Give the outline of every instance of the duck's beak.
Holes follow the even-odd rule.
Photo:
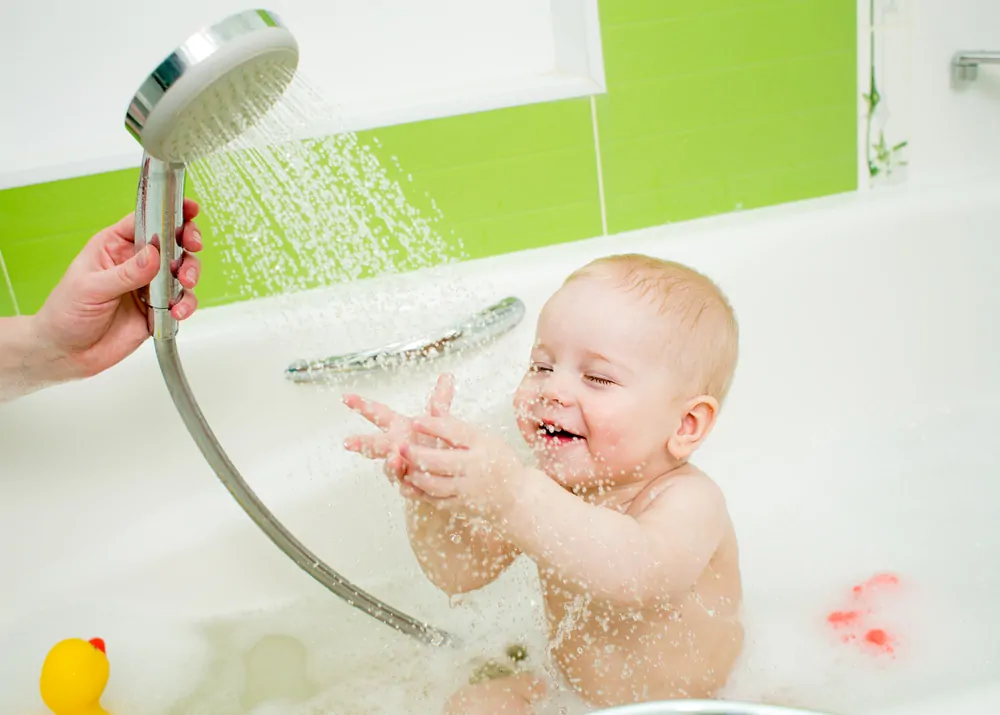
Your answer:
[[[91,645],[103,653],[107,653],[106,652],[105,642],[100,638],[93,638],[88,641]]]

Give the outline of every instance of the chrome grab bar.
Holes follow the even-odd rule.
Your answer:
[[[325,382],[340,376],[396,367],[409,363],[425,362],[462,350],[481,345],[507,332],[520,323],[525,313],[525,307],[522,301],[515,297],[508,297],[471,316],[457,325],[426,335],[386,345],[378,348],[311,361],[301,360],[292,363],[285,371],[286,377],[294,382],[303,383]]]
[[[953,55],[951,63],[953,77],[956,81],[963,82],[973,81],[978,77],[979,64],[1000,64],[1000,51],[972,50],[958,51]]]

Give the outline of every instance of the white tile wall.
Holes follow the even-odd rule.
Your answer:
[[[879,184],[884,181],[907,181],[923,183],[944,183],[959,179],[1000,173],[1000,66],[982,67],[977,80],[965,86],[952,86],[949,60],[960,49],[1000,50],[1000,0],[859,0],[859,94],[869,91],[869,2],[874,2],[875,54],[876,82],[883,101],[872,122],[873,142],[881,129],[890,145],[905,140],[908,144],[901,155],[908,165],[872,182],[868,178],[865,138],[865,112],[862,106],[860,130],[860,187]]]

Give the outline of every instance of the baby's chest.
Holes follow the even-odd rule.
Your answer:
[[[592,597],[583,590],[553,579],[543,580],[542,585],[546,614],[551,630],[565,638],[574,633],[584,633],[590,638],[604,636],[615,637],[631,637],[650,630],[661,631],[682,620],[681,611],[666,602],[650,607],[631,609]]]

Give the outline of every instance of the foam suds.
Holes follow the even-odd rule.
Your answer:
[[[726,488],[740,537],[745,589],[746,650],[722,695],[736,699],[766,701],[835,713],[859,713],[959,690],[1000,676],[1000,627],[994,614],[1000,574],[992,565],[1000,543],[989,495],[994,492],[998,448],[988,437],[999,414],[964,410],[961,418],[946,415],[928,423],[882,433],[877,443],[853,443],[864,460],[822,466],[814,448],[794,450],[764,469],[750,461]],[[370,463],[350,462],[334,445],[324,445],[285,469],[301,476],[304,464],[322,479],[342,478],[344,492],[357,497],[369,552],[358,554],[372,575],[410,564],[410,576],[387,583],[359,583],[391,604],[458,635],[468,647],[454,650],[424,647],[325,594],[276,609],[205,620],[130,611],[114,604],[112,583],[108,593],[80,594],[56,613],[34,614],[3,635],[6,646],[23,654],[16,673],[5,674],[16,687],[0,695],[1,713],[37,712],[37,669],[46,648],[68,634],[105,637],[114,670],[104,702],[109,711],[134,715],[312,715],[316,713],[437,715],[445,699],[468,678],[478,658],[499,656],[509,643],[526,643],[534,668],[545,671],[545,642],[536,570],[524,558],[488,588],[449,601],[418,574],[402,539],[399,509],[386,509],[378,494],[394,497]],[[352,522],[328,527],[333,544],[362,527]],[[853,588],[869,589],[878,574],[893,574],[871,597],[858,598]],[[871,630],[883,630],[893,652],[863,638]],[[476,416],[497,424],[493,405],[485,404]],[[387,530],[395,530],[395,541],[371,541]],[[856,623],[842,613],[873,610]],[[339,557],[335,563],[353,573],[358,565]],[[584,713],[574,708],[539,712]],[[170,566],[150,563],[154,572]],[[808,485],[800,478],[811,467]]]
[[[469,677],[477,658],[500,656],[507,643],[532,640],[531,651],[538,652],[545,647],[537,638],[540,628],[538,604],[516,599],[516,594],[531,586],[531,569],[519,568],[510,573],[498,587],[507,591],[512,598],[471,596],[460,606],[447,606],[439,598],[434,605],[412,603],[423,584],[399,582],[379,590],[389,602],[421,608],[435,621],[460,629],[465,643],[457,648],[430,648],[401,635],[363,615],[347,611],[343,605],[327,597],[295,604],[280,610],[211,621],[198,627],[206,646],[205,669],[186,695],[167,710],[150,709],[137,702],[128,702],[128,711],[134,715],[248,715],[308,715],[332,712],[345,715],[378,715],[384,713],[438,713],[447,697]]]

